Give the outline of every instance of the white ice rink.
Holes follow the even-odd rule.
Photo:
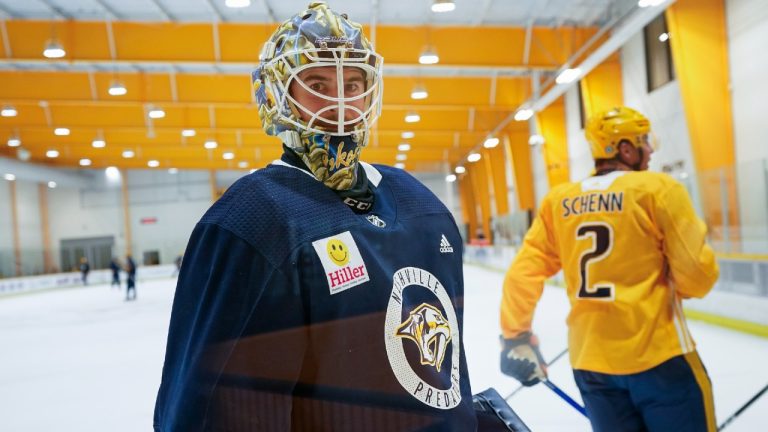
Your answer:
[[[123,302],[124,292],[101,285],[0,298],[0,432],[92,431],[131,432],[151,430],[153,407],[159,381],[175,279],[163,279],[138,283],[138,302]],[[718,423],[722,422],[768,382],[768,340],[691,321],[690,326],[713,383]],[[498,311],[502,273],[468,265],[465,270],[466,300],[464,341],[474,393],[493,385],[504,397],[516,388],[518,383],[498,372]],[[588,421],[546,388],[541,385],[519,391],[509,402],[534,432],[555,431],[589,431]],[[566,347],[565,317],[568,303],[561,288],[547,287],[534,322],[534,330],[540,337],[544,356],[551,359]],[[768,431],[768,398],[767,394],[755,403],[728,427],[726,431]],[[549,368],[551,380],[576,399],[580,400],[566,356]]]

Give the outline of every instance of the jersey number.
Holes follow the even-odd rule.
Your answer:
[[[579,261],[580,283],[577,298],[585,299],[614,300],[614,284],[605,282],[589,285],[588,268],[590,262],[594,262],[602,260],[611,253],[613,244],[613,231],[610,225],[603,223],[592,222],[580,225],[577,229],[577,240],[583,240],[588,238],[592,239],[593,248],[589,250],[584,251],[580,257]]]

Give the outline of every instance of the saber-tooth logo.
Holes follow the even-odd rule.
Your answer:
[[[428,271],[417,267],[403,267],[392,275],[393,285],[387,309],[384,333],[387,354],[391,368],[398,381],[408,394],[423,403],[437,409],[446,410],[454,408],[461,403],[460,337],[457,317],[450,297],[446,289],[437,277]],[[428,299],[414,308],[407,300],[414,298]],[[416,352],[411,347],[414,342],[418,348],[419,362],[415,361]],[[404,304],[408,305],[409,311],[404,315]]]
[[[409,339],[417,344],[420,354],[420,360],[422,365],[427,365],[435,367],[439,373],[441,368],[448,344],[451,338],[450,331],[447,320],[443,316],[440,310],[429,304],[423,303],[410,313],[409,317],[397,330],[397,336]]]

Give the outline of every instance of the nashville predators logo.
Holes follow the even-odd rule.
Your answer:
[[[451,335],[449,324],[440,310],[424,302],[410,313],[408,319],[399,326],[396,331],[396,336],[412,340],[419,347],[421,365],[435,366],[438,371],[440,371]]]

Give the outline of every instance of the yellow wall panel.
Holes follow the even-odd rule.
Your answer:
[[[62,98],[76,100],[92,100],[91,92],[87,74],[77,73],[47,72],[34,72],[34,80],[30,79],[30,72],[14,71],[2,71],[0,75],[0,99],[19,99],[46,100]]]
[[[585,77],[580,82],[584,107],[584,111],[587,118],[597,113],[614,107],[623,105],[623,95],[621,63],[617,56],[613,56],[594,69]]]
[[[463,222],[467,230],[467,241],[474,237],[477,230],[478,224],[477,208],[470,175],[468,173],[461,176],[458,181],[460,199],[461,203],[462,215]]]
[[[496,215],[504,215],[509,213],[509,207],[507,185],[506,160],[503,142],[499,145],[492,149],[486,150],[487,156],[486,161],[487,165],[486,169],[490,172],[494,191],[494,196],[496,207]]]
[[[209,75],[187,74],[177,74],[175,77],[178,89],[178,99],[191,102],[203,102],[212,101],[246,103],[250,103],[252,99],[250,93],[252,88],[250,78],[242,75]]]
[[[210,24],[114,22],[113,27],[116,37],[116,42],[118,57],[123,60],[137,60],[141,59],[150,60],[208,61],[212,59],[214,51],[213,46],[212,28]]]
[[[384,86],[385,90],[384,103],[389,104],[432,105],[437,104],[489,105],[489,100],[491,83],[489,78],[472,78],[452,77],[448,78],[426,77],[421,78],[415,77],[386,77]],[[428,98],[423,100],[413,100],[410,96],[411,91],[417,83],[424,85],[428,92]]]
[[[479,211],[477,224],[477,229],[469,234],[471,238],[476,238],[479,230],[482,232],[486,239],[490,239],[490,224],[491,214],[488,178],[485,168],[485,165],[482,160],[475,163],[472,163],[467,166],[467,172],[469,175],[476,204]]]
[[[257,25],[237,23],[219,23],[219,32],[221,56],[227,61],[242,62],[252,62],[256,66],[258,62],[258,57],[263,43],[271,34],[274,29],[275,25]]]
[[[496,92],[495,105],[503,105],[511,106],[516,109],[520,105],[529,97],[530,79],[528,78],[508,78],[497,78],[496,85]]]
[[[506,131],[512,158],[514,181],[519,208],[523,210],[535,210],[535,198],[533,184],[533,174],[530,154],[531,148],[528,142],[529,135],[527,131],[522,131],[515,129]]]
[[[128,126],[139,127],[144,126],[144,112],[140,105],[104,106],[71,106],[52,103],[50,108],[54,126],[59,126],[68,127],[73,130],[79,126],[86,126],[99,125],[106,128],[113,127]]]
[[[544,150],[545,159],[547,167],[547,172],[550,188],[562,183],[569,181],[569,164],[567,138],[565,123],[565,112],[563,100],[561,96],[557,101],[551,104],[543,111],[537,114],[537,119],[540,132],[545,139]]]

